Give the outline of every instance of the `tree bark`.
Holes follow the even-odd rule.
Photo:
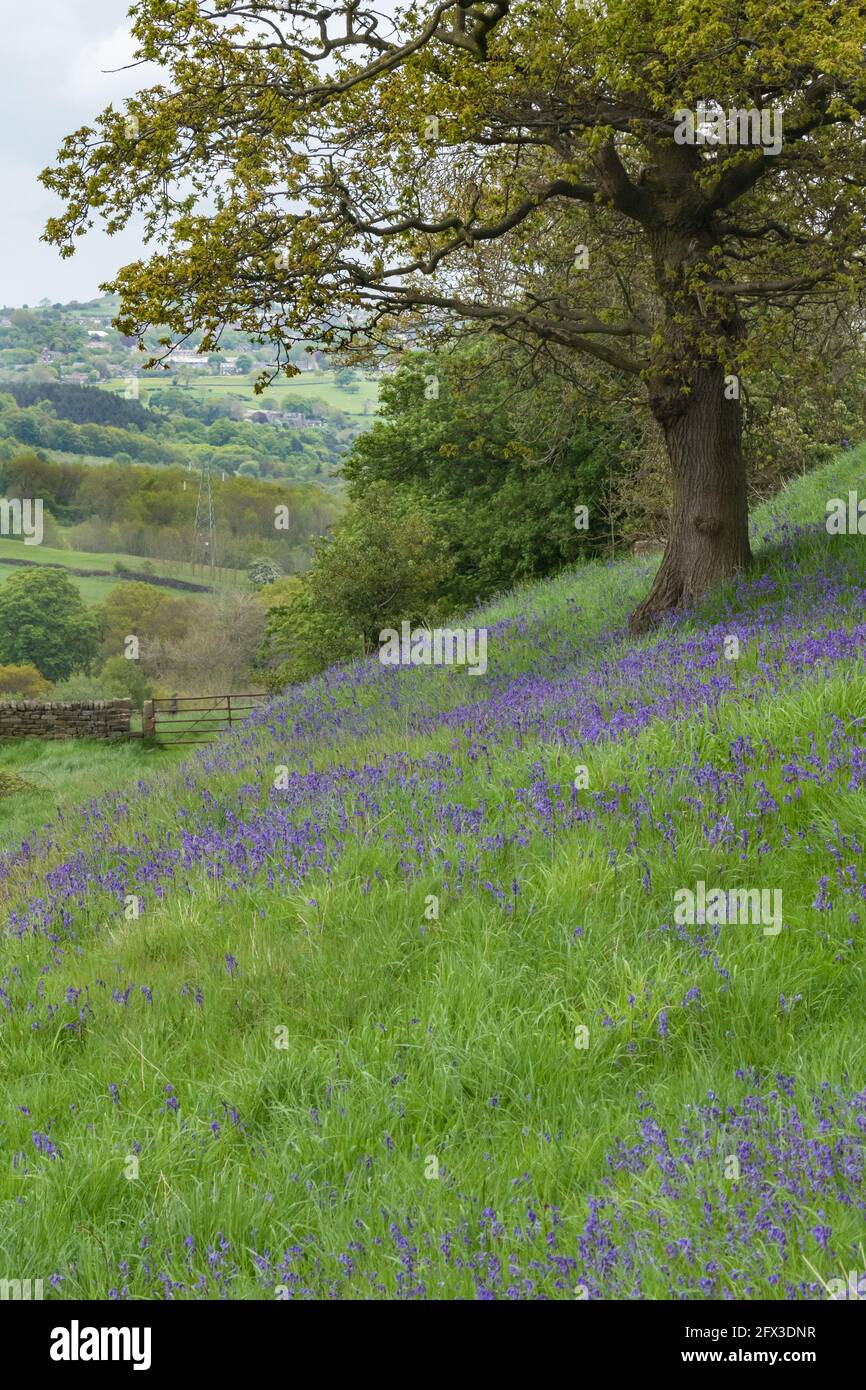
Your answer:
[[[740,399],[726,399],[725,373],[721,365],[705,364],[693,369],[688,393],[670,390],[650,398],[651,408],[662,429],[667,446],[672,482],[672,505],[667,549],[650,591],[631,616],[629,628],[635,634],[653,627],[667,612],[690,605],[703,594],[747,565],[751,559],[745,467],[742,451],[742,420]]]

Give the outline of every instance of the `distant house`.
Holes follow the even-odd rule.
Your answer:
[[[282,422],[288,427],[320,427],[324,425],[324,421],[319,419],[308,416],[298,412],[284,412],[282,416]]]
[[[282,413],[278,411],[259,409],[249,409],[244,411],[244,418],[253,423],[262,424],[270,423],[275,424],[280,420]]]
[[[299,412],[286,412],[277,410],[252,409],[244,411],[244,418],[253,423],[264,424],[272,424],[278,427],[287,428],[314,428],[324,426],[324,421],[309,417]]]
[[[209,364],[207,357],[194,350],[188,349],[175,349],[167,360],[170,367],[188,366],[207,369]]]
[[[96,329],[89,329],[86,336],[90,339],[94,339],[101,340],[106,339],[110,336],[107,331]]]

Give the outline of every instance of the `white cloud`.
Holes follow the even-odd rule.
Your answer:
[[[76,53],[69,70],[68,85],[70,93],[76,100],[99,109],[108,102],[129,95],[144,84],[145,79],[140,69],[125,67],[132,61],[134,46],[127,24],[119,27],[111,34],[86,44]]]

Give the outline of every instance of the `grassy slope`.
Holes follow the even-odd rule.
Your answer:
[[[20,541],[0,538],[0,561],[7,558],[35,561],[49,565],[57,564],[76,569],[105,570],[105,576],[82,577],[74,575],[70,576],[88,603],[100,602],[122,580],[112,570],[118,560],[132,572],[141,573],[145,565],[150,564],[155,576],[191,580],[197,583],[210,583],[209,577],[200,570],[194,573],[190,564],[178,562],[148,561],[145,557],[109,552],[92,552],[58,549],[43,545],[30,547]],[[241,571],[224,569],[219,578],[219,584],[229,587],[238,585],[244,577]],[[0,584],[4,583],[12,574],[20,572],[20,567],[0,564]],[[165,591],[177,597],[187,596],[183,591]],[[188,597],[199,597],[193,590]]]
[[[862,1262],[863,1091],[862,760],[864,539],[789,528],[822,519],[826,498],[863,484],[863,451],[795,485],[756,521],[768,535],[749,581],[726,587],[693,619],[635,645],[624,638],[621,622],[649,579],[645,560],[592,566],[509,596],[470,619],[490,626],[490,673],[356,667],[294,692],[251,729],[159,778],[147,793],[125,792],[0,867],[0,890],[13,932],[4,944],[0,1029],[4,1100],[0,1188],[9,1275],[55,1278],[58,1295],[325,1296],[345,1297],[818,1296],[825,1281]],[[773,938],[756,926],[676,928],[673,894],[697,882],[782,890],[784,930]],[[725,662],[722,642],[733,632],[743,644],[739,663]],[[129,891],[145,904],[138,922],[124,914]],[[571,791],[576,765],[588,767],[589,789]],[[271,790],[280,765],[293,769],[287,790]]]

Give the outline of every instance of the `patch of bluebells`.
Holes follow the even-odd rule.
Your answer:
[[[866,623],[857,622],[860,579],[843,567],[833,572],[831,555],[825,572],[805,573],[780,599],[760,579],[742,582],[720,622],[699,628],[673,619],[650,646],[628,647],[609,630],[587,644],[575,643],[575,616],[522,613],[490,627],[491,669],[475,682],[437,681],[437,671],[395,671],[372,660],[335,671],[256,710],[246,724],[189,760],[181,777],[191,799],[151,832],[125,833],[129,821],[153,796],[147,785],[90,804],[73,853],[30,840],[5,859],[0,877],[23,865],[42,887],[8,913],[8,928],[59,944],[113,899],[119,911],[125,895],[194,891],[191,871],[205,872],[228,904],[239,889],[258,880],[275,890],[297,888],[317,872],[329,876],[350,847],[382,824],[381,839],[408,880],[435,871],[446,893],[478,891],[512,915],[519,901],[513,874],[501,883],[493,871],[504,851],[594,826],[606,833],[616,822],[632,827],[628,850],[642,855],[644,888],[652,892],[649,864],[655,854],[675,854],[680,825],[700,819],[704,841],[740,858],[753,848],[761,856],[790,841],[783,814],[808,784],[849,793],[866,786],[866,744],[838,720],[803,747],[786,751],[736,738],[719,766],[699,758],[665,767],[634,759],[633,774],[615,789],[578,791],[536,762],[495,799],[467,797],[467,763],[487,765],[493,751],[520,753],[532,744],[574,751],[603,743],[627,743],[654,722],[712,721],[722,698],[735,694],[739,705],[755,703],[837,667],[857,665],[866,650]],[[338,759],[322,772],[303,768],[305,750],[385,732],[396,714],[409,737],[450,733],[454,751],[384,754],[359,766]],[[837,858],[841,840],[813,829],[815,912],[825,915],[838,898],[866,899],[860,847],[846,865]],[[735,631],[754,658],[743,673],[722,658],[723,638]],[[687,784],[677,814],[655,814],[653,800],[679,777]],[[294,751],[287,788],[273,788],[273,741]],[[729,803],[749,793],[745,824],[735,825]],[[767,791],[767,773],[774,768],[787,788],[778,798]],[[524,670],[527,643],[537,647],[533,671]],[[3,1009],[16,1008],[15,994],[4,984]],[[130,991],[117,988],[111,998],[130,1007]],[[237,959],[225,953],[226,972],[237,974]],[[239,779],[233,793],[224,774]]]
[[[617,1139],[606,1156],[601,1187],[587,1198],[582,1224],[565,1223],[560,1209],[532,1195],[530,1173],[513,1178],[511,1199],[498,1208],[445,1187],[453,1206],[451,1220],[440,1216],[435,1230],[421,1209],[398,1215],[383,1208],[354,1215],[355,1236],[344,1248],[325,1252],[310,1233],[274,1249],[250,1239],[245,1250],[235,1249],[221,1232],[204,1243],[187,1234],[178,1250],[155,1251],[153,1236],[143,1233],[135,1258],[121,1261],[109,1298],[249,1298],[253,1280],[260,1295],[289,1300],[392,1298],[409,1301],[449,1298],[526,1301],[572,1299],[578,1286],[589,1299],[728,1299],[764,1297],[807,1301],[825,1297],[824,1284],[856,1260],[866,1208],[866,1091],[847,1093],[826,1084],[800,1097],[792,1077],[781,1074],[770,1080],[741,1069],[737,1100],[725,1106],[712,1091],[702,1104],[689,1106],[677,1124],[664,1125],[649,1098],[637,1096],[637,1129],[629,1140]],[[331,1210],[338,1194],[327,1187],[320,1197]]]
[[[761,1089],[742,1071],[739,1080],[752,1082],[736,1105],[721,1106],[713,1094],[675,1129],[662,1126],[650,1101],[641,1099],[639,1133],[631,1144],[620,1139],[608,1157],[602,1192],[589,1200],[589,1215],[579,1240],[578,1277],[593,1298],[747,1298],[769,1296],[797,1299],[823,1297],[822,1282],[803,1276],[812,1264],[829,1280],[857,1256],[856,1231],[861,1230],[866,1210],[864,1147],[866,1140],[866,1090],[846,1095],[826,1084],[798,1102],[793,1078],[779,1075],[772,1087]],[[835,1234],[838,1226],[851,1234]]]
[[[32,1136],[32,1141],[37,1151],[47,1159],[51,1161],[62,1160],[63,1155],[49,1136],[47,1132],[33,1131]]]

